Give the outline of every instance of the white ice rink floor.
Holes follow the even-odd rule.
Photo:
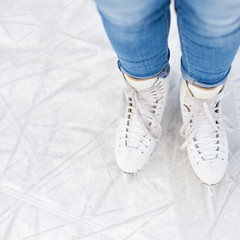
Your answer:
[[[76,240],[80,239],[99,240],[240,240],[240,51],[236,56],[230,73],[223,105],[225,114],[233,121],[235,131],[229,134],[230,158],[229,167],[225,177],[218,186],[210,187],[202,184],[197,178],[190,167],[186,152],[179,149],[183,140],[178,133],[182,123],[179,109],[180,53],[175,14],[172,10],[172,23],[169,41],[171,52],[171,65],[173,80],[167,109],[162,123],[163,131],[161,140],[145,168],[135,175],[124,175],[116,165],[114,157],[114,136],[118,118],[121,92],[125,85],[116,65],[116,57],[107,38],[93,2],[84,0],[0,0],[0,170],[0,240]]]

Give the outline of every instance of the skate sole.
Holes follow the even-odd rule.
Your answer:
[[[220,182],[213,184],[208,184],[203,181],[197,176],[198,180],[205,185],[210,186],[215,186],[219,184]]]
[[[134,172],[128,172],[124,171],[119,167],[118,167],[122,173],[129,175],[134,174],[141,170],[141,169],[138,170]]]

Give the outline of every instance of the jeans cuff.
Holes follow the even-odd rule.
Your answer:
[[[191,84],[205,88],[211,88],[216,87],[223,84],[227,81],[227,76],[225,76],[225,78],[216,83],[203,83],[191,77],[186,73],[182,67],[181,66],[181,70],[183,79]]]
[[[170,67],[169,63],[159,72],[155,74],[145,77],[137,77],[131,74],[130,74],[124,69],[119,60],[117,62],[118,67],[121,72],[126,74],[134,78],[139,79],[143,79],[157,77],[165,78],[168,77],[170,71]]]

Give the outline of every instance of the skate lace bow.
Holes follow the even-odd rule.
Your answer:
[[[186,106],[191,106],[191,111],[188,115],[186,120],[182,126],[180,130],[181,136],[185,137],[186,141],[182,144],[181,149],[183,149],[189,145],[193,141],[199,153],[203,160],[222,160],[219,158],[220,140],[219,135],[222,134],[220,129],[225,129],[228,131],[232,131],[233,129],[232,125],[229,119],[225,116],[220,113],[219,106],[219,102],[222,98],[222,93],[220,93],[215,96],[207,100],[202,100],[188,94]]]
[[[138,148],[142,145],[143,139],[147,136],[154,139],[158,141],[160,137],[161,133],[161,127],[158,121],[155,116],[155,111],[157,107],[158,101],[162,100],[162,90],[160,85],[161,84],[157,83],[152,87],[145,90],[137,90],[130,86],[123,91],[122,112],[122,118],[126,113],[127,109],[127,119],[125,129],[126,129],[125,138],[126,142],[129,147]],[[153,125],[154,131],[151,128]]]

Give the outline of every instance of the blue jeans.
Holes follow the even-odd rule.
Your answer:
[[[230,70],[232,62],[240,44],[240,0],[175,0],[175,8],[177,13],[179,34],[180,36],[182,53],[181,64],[183,78],[193,84],[203,87],[213,87],[224,83]],[[166,77],[169,72],[169,62],[170,52],[168,48],[168,37],[170,22],[170,12],[169,8],[170,0],[95,0],[105,28],[110,41],[119,59],[118,64],[121,71],[133,77],[141,79],[157,76]]]

